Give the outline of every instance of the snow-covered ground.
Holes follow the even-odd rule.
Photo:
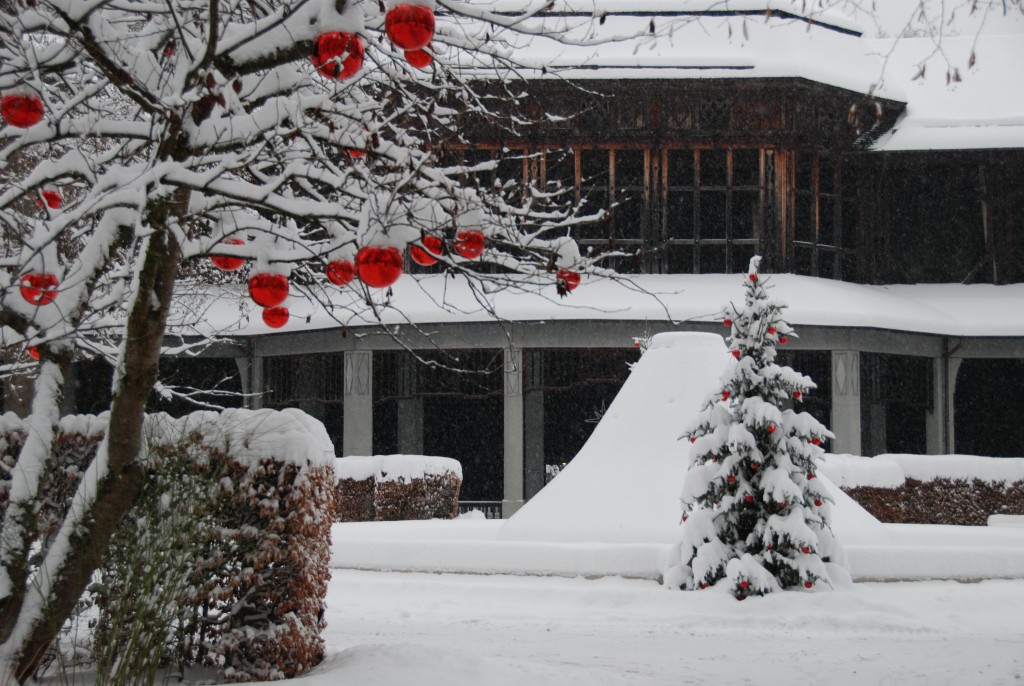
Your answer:
[[[334,570],[329,592],[328,658],[301,681],[309,686],[332,686],[336,684],[437,686],[679,684],[822,684],[977,685],[1020,684],[1024,678],[1024,581],[859,583],[838,591],[815,593],[787,592],[740,602],[721,592],[669,592],[655,582],[643,580],[396,573]]]

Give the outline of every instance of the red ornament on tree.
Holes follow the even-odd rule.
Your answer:
[[[420,50],[428,45],[433,36],[435,27],[435,18],[431,9],[419,5],[403,4],[390,9],[385,18],[385,31],[392,42],[398,47],[406,51],[413,51]]]
[[[722,401],[727,401],[731,395],[731,392],[728,390],[726,390],[722,392],[721,397]]]
[[[336,32],[322,34],[317,40],[316,47],[311,59],[318,72],[325,77],[338,80],[348,79],[355,75],[362,66],[364,59],[364,47],[360,37],[352,34]]]
[[[338,286],[344,286],[351,282],[355,276],[355,267],[349,260],[336,260],[330,262],[325,269],[325,273],[329,281]]]
[[[286,307],[273,307],[269,308],[265,308],[262,313],[262,317],[264,322],[268,327],[276,329],[284,326],[288,321],[290,316],[289,311]]]
[[[809,474],[807,474],[807,480],[811,480],[815,478],[815,474],[811,473]]]
[[[435,236],[426,235],[422,237],[420,242],[423,247],[416,245],[411,245],[409,249],[411,259],[417,264],[424,266],[431,266],[437,263],[436,257],[441,255],[443,251],[443,244],[441,239]]]
[[[751,464],[751,469],[756,471],[757,470],[758,470],[760,465],[757,463],[755,462]]]
[[[735,349],[731,351],[734,358],[739,359],[741,356],[741,352],[737,349]]]
[[[733,475],[729,475],[727,478],[727,482],[731,484],[734,483],[735,483],[735,478]]]
[[[780,345],[785,345],[789,342],[787,336],[784,335],[779,337],[779,341]]]
[[[813,436],[812,441],[811,441],[813,445],[818,446],[821,444],[821,440],[819,437],[815,436],[814,438]]]
[[[695,441],[697,440],[696,437],[692,436],[691,435],[690,440],[691,444],[696,442]]]
[[[801,552],[804,554],[809,554],[811,551],[812,550],[808,547],[805,546],[801,548]]]
[[[813,582],[809,580],[807,580],[806,582],[805,580],[804,586],[809,589],[813,587]]]
[[[371,287],[380,288],[385,288],[396,282],[403,272],[403,259],[400,251],[393,247],[383,247],[367,246],[358,251],[355,266],[357,276],[362,282]]]
[[[579,286],[581,277],[580,274],[572,270],[566,269],[559,269],[556,274],[556,281],[562,285],[567,291],[573,291]]]
[[[749,586],[749,582],[745,580],[743,581],[742,581],[738,584],[739,588],[744,589],[748,588]]]
[[[768,424],[766,428],[769,433],[774,433],[776,430],[776,426],[773,424]]]
[[[53,188],[42,189],[40,193],[41,198],[37,199],[37,205],[42,208],[44,204],[51,209],[59,209],[62,205],[62,196],[60,192]]]
[[[245,258],[215,255],[210,258],[215,267],[223,271],[235,271],[241,268],[245,262]],[[233,238],[224,240],[222,243],[226,245],[243,245],[246,243],[242,240]]]
[[[772,326],[771,326],[767,329],[768,334],[774,335],[777,331],[776,327]]]
[[[421,70],[429,67],[433,60],[432,56],[426,51],[421,49],[419,50],[408,50],[404,53],[407,62],[413,67]]]
[[[27,347],[27,352],[30,357],[35,360],[40,360],[40,353],[37,347],[33,346]]]
[[[731,327],[732,325],[732,320],[728,318],[727,318],[723,320],[723,325],[727,327]]]
[[[480,231],[474,230],[468,230],[457,233],[455,244],[455,249],[458,254],[467,259],[476,259],[483,253],[485,245],[485,237]]]
[[[819,499],[815,499],[814,502],[815,506],[821,507],[820,506],[822,505],[822,501]]]
[[[258,305],[265,308],[272,308],[278,306],[288,297],[289,285],[287,278],[282,275],[265,273],[253,275],[249,282],[249,294],[253,301]]]
[[[753,273],[749,275],[749,277],[750,281],[755,282],[756,282],[758,277],[757,274]]]
[[[347,152],[348,155],[352,160],[365,158],[367,154],[365,151],[357,149],[348,149]]]
[[[59,284],[57,276],[50,273],[29,273],[20,278],[20,292],[22,296],[29,304],[39,306],[50,304],[56,299],[56,290]]]
[[[18,128],[28,128],[42,121],[44,114],[44,105],[39,96],[34,94],[9,94],[3,96],[0,102],[0,116],[11,126]]]
[[[794,390],[793,395],[794,400],[800,400],[803,394],[799,391],[795,391]]]
[[[753,497],[750,495],[746,495],[745,498],[745,502],[750,503],[754,502],[753,501]]]

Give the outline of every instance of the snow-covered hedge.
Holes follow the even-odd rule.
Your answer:
[[[193,547],[192,572],[177,603],[181,604],[180,626],[175,628],[172,660],[216,666],[225,680],[241,682],[288,678],[303,673],[323,659],[322,620],[329,573],[330,528],[334,511],[334,448],[321,423],[297,410],[228,410],[223,413],[201,412],[177,419],[162,415],[147,416],[145,432],[148,443],[147,466],[153,474],[184,468],[202,477],[207,501],[198,516],[207,517],[199,545]],[[56,445],[55,469],[46,486],[39,536],[47,535],[83,470],[94,454],[107,418],[63,417]],[[25,433],[13,414],[0,418],[0,459],[12,465]],[[109,587],[116,589],[122,582],[108,566]],[[132,551],[115,550],[110,557],[124,559]],[[129,536],[116,545],[130,548],[134,543]],[[128,518],[146,517],[146,513],[129,513]]]
[[[965,455],[924,455],[888,454],[870,458],[848,455],[825,455],[822,472],[879,519],[886,522],[985,525],[990,514],[1024,514],[1024,458],[995,458]]]
[[[389,521],[439,518],[444,519],[454,518],[458,513],[458,502],[462,479],[461,464],[456,460],[444,457],[412,455],[387,455],[383,456],[351,456],[335,460],[335,471],[337,482],[336,519],[343,522],[362,521]]]

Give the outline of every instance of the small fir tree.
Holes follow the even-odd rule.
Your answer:
[[[764,279],[758,273],[760,257],[753,257],[744,281],[745,301],[743,308],[727,307],[724,323],[732,329],[728,341],[734,361],[722,374],[722,386],[705,403],[703,409],[683,434],[691,443],[690,468],[685,477],[682,498],[684,514],[680,564],[674,581],[687,590],[725,585],[738,599],[786,588],[813,588],[823,583],[831,586],[827,565],[841,555],[830,531],[830,498],[816,473],[823,441],[834,436],[810,414],[782,408],[799,402],[815,385],[810,378],[776,363],[777,348],[796,336],[781,314],[785,304],[769,297]]]

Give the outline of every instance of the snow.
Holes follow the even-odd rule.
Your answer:
[[[406,275],[392,286],[391,307],[377,307],[380,321],[360,307],[367,295],[354,286],[317,292],[318,300],[303,297],[293,283],[290,305],[292,320],[278,333],[384,324],[488,322],[496,319],[511,321],[598,320],[720,322],[728,293],[735,293],[736,275],[724,274],[637,275],[615,280],[584,274],[580,286],[564,299],[556,297],[553,275],[546,282],[530,278],[511,278],[519,287],[487,293],[472,287],[464,277],[453,279],[440,274]],[[872,286],[790,274],[773,274],[765,279],[773,287],[772,295],[786,302],[788,321],[795,326],[855,327],[956,336],[1024,336],[1024,318],[1006,316],[1006,312],[1016,311],[1024,300],[1024,284],[994,285],[933,284]],[[181,288],[178,308],[172,315],[172,324],[178,331],[245,336],[276,333],[264,325],[243,286]],[[370,297],[380,304],[384,294],[371,291]]]
[[[825,455],[823,470],[835,483],[845,488],[866,487],[899,488],[907,478],[922,481],[941,479],[971,481],[976,479],[987,482],[1007,485],[1024,480],[1024,458],[996,458],[965,455],[928,455],[884,454],[869,458],[842,454],[838,455]]]
[[[335,471],[338,479],[366,480],[371,478],[377,481],[410,481],[423,478],[426,474],[437,475],[448,473],[456,474],[461,480],[462,474],[461,463],[451,458],[434,456],[412,455],[387,455],[383,456],[351,456],[335,459]]]

